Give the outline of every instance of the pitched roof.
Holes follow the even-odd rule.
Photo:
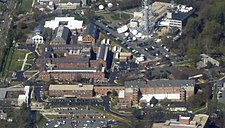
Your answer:
[[[70,42],[70,36],[71,32],[70,32],[69,28],[65,27],[61,25],[55,29],[53,36],[53,40],[50,42],[62,42],[66,44],[69,44]]]
[[[99,34],[99,30],[98,30],[96,25],[92,23],[89,23],[87,27],[86,31],[84,35],[87,36],[85,35],[89,35],[96,39]]]
[[[140,79],[136,80],[130,81],[125,81],[125,86],[130,87],[130,86],[137,87],[145,86],[156,87],[171,87],[169,86],[178,87],[183,87],[191,85],[193,85],[191,86],[195,85],[195,80],[170,80],[164,79],[166,80],[162,79],[164,80],[156,80],[148,81]]]
[[[99,59],[101,59],[105,61],[106,61],[107,56],[108,52],[108,46],[106,44],[102,44],[99,49],[97,57],[97,61]]]
[[[89,58],[87,57],[81,57],[79,58],[72,58],[74,59],[68,58],[52,58],[38,59],[36,60],[36,64],[44,64],[48,61],[52,61],[52,63],[89,63]]]

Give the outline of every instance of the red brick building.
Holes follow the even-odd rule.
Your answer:
[[[57,70],[58,69],[52,70],[48,70],[44,72],[39,74],[39,80],[48,81],[52,79],[52,80],[69,81],[78,81],[82,79],[92,79],[96,81],[104,81],[105,79],[105,73],[97,70],[98,69],[92,68],[85,68],[83,69],[73,69],[65,70],[61,69]]]
[[[114,86],[96,86],[95,85],[94,90],[97,96],[98,95],[107,95],[108,92],[108,94],[113,92],[114,89],[118,94],[120,90],[124,90],[126,88],[123,86],[118,86],[112,85]]]
[[[132,81],[126,81],[125,84],[126,88],[129,87],[136,87],[140,89],[140,94],[141,92],[142,97],[140,100],[147,102],[149,102],[153,96],[157,99],[160,100],[167,98],[168,99],[178,101],[183,101],[187,100],[190,96],[194,94],[195,81],[193,80],[157,80],[151,81],[139,80],[136,80]]]
[[[93,87],[95,86],[91,85],[85,85],[80,84],[76,85],[50,85],[49,88],[49,96],[52,97],[75,97],[79,98],[86,97],[92,97],[93,95]]]

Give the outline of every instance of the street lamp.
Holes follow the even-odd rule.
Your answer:
[[[119,10],[120,20],[121,18],[121,9],[119,7],[119,3],[117,3],[117,9]]]

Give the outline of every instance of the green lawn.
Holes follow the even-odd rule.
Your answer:
[[[45,123],[46,125],[47,119],[40,113],[38,111],[36,115],[37,123],[38,128],[45,128]]]
[[[10,48],[9,51],[6,61],[5,65],[3,65],[4,67],[3,68],[3,72],[2,72],[4,77],[5,76],[6,76],[8,72],[11,62],[13,56],[14,50],[14,48]]]
[[[20,11],[24,13],[29,12],[31,8],[33,1],[34,0],[23,0],[21,6],[20,7]]]
[[[13,57],[12,57],[9,69],[9,71],[19,71],[21,69],[23,62],[24,61],[17,61],[19,60],[23,60],[25,56],[26,52],[27,51],[24,51],[14,50]]]
[[[130,15],[129,14],[121,13],[116,13],[110,17],[114,20],[126,20],[130,19]]]
[[[34,53],[30,53],[27,58],[28,59],[34,59],[35,58],[35,54]]]

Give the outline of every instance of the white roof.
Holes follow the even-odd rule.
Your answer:
[[[120,90],[118,94],[118,98],[125,98],[125,91],[124,90]]]
[[[65,21],[63,22],[68,22],[67,25],[64,26],[67,27],[70,29],[81,29],[83,26],[83,21],[74,20],[76,19],[73,17],[55,17],[55,19],[50,21],[46,21],[44,27],[47,28],[55,29],[56,28],[59,26],[59,23]]]
[[[127,25],[125,25],[117,29],[118,34],[119,33],[123,33],[127,31],[128,29]]]
[[[78,36],[78,41],[83,41],[83,37],[82,36]]]
[[[18,100],[23,100],[25,102],[27,98],[27,96],[25,95],[19,95],[18,98]]]
[[[43,37],[39,35],[36,35],[32,37],[32,39],[39,38],[43,38]]]
[[[139,100],[144,100],[148,102],[152,99],[153,95],[156,99],[161,100],[162,100],[166,98],[168,99],[175,100],[179,100],[180,98],[180,94],[176,93],[172,93],[174,94],[142,94],[142,98]]]

